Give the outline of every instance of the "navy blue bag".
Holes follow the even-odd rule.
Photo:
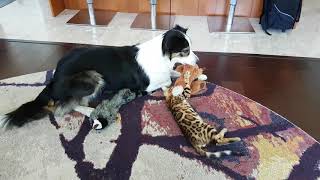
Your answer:
[[[268,35],[272,35],[266,30],[271,29],[279,29],[283,31],[281,32],[284,32],[288,29],[293,29],[295,23],[299,21],[300,17],[302,4],[302,0],[264,0],[263,10],[262,14],[260,18],[260,23],[262,27],[262,28]]]

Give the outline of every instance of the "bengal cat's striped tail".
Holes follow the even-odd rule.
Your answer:
[[[209,158],[220,158],[224,156],[236,155],[238,154],[230,150],[224,150],[224,151],[208,152],[206,152],[206,156]]]
[[[198,154],[202,156],[206,156],[208,158],[220,158],[224,156],[237,155],[241,155],[241,153],[232,151],[233,150],[226,150],[211,152],[206,151],[203,146],[195,145],[197,146],[193,146]]]

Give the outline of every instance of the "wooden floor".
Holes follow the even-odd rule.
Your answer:
[[[320,59],[300,58],[272,56],[253,55],[198,52],[200,60],[199,66],[206,68],[205,74],[208,75],[208,80],[214,83],[230,89],[246,96],[266,106],[285,117],[300,127],[314,137],[315,139],[320,140]],[[0,79],[6,78],[29,73],[53,69],[60,58],[73,48],[81,45],[75,44],[57,43],[18,41],[0,39]]]

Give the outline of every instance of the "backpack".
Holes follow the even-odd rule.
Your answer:
[[[263,9],[262,15],[261,15],[259,24],[260,23],[263,29],[268,35],[272,35],[266,30],[271,29],[279,29],[283,31],[281,32],[284,32],[288,29],[293,29],[296,22],[298,22],[300,18],[302,4],[302,0],[264,0]]]

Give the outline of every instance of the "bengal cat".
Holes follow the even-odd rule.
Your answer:
[[[208,157],[209,158],[219,158],[224,155],[231,155],[236,153],[230,150],[219,151],[213,152],[209,152],[204,148],[210,143],[214,143],[217,145],[224,145],[229,143],[236,142],[242,140],[238,137],[226,138],[224,136],[228,129],[223,128],[219,133],[216,128],[209,124],[204,121],[188,102],[187,99],[189,99],[191,95],[191,91],[189,81],[190,75],[190,71],[184,74],[185,87],[183,88],[182,86],[172,87],[164,91],[166,102],[176,121],[183,133],[188,139],[199,155]]]

